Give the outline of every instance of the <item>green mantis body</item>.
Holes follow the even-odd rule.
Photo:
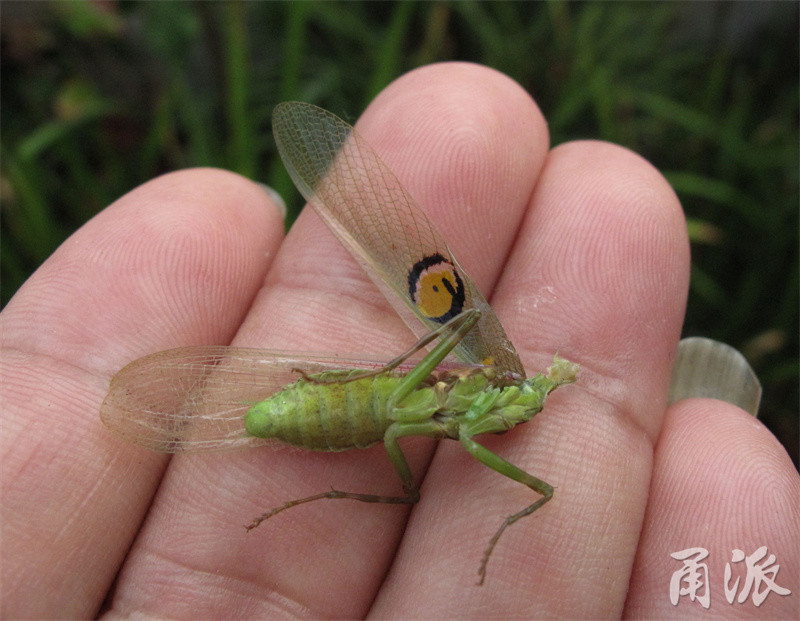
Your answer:
[[[502,433],[529,420],[542,409],[547,395],[558,386],[575,380],[578,366],[557,356],[549,372],[523,380],[508,375],[498,377],[495,367],[475,367],[432,375],[437,365],[480,317],[480,312],[473,309],[458,316],[443,327],[453,331],[407,375],[384,369],[375,372],[335,371],[304,378],[251,408],[245,418],[248,432],[256,437],[273,438],[308,449],[333,451],[364,448],[383,440],[388,455],[402,481],[406,496],[394,497],[357,494],[335,490],[290,502],[257,518],[248,528],[252,528],[281,511],[303,503],[324,498],[349,498],[368,502],[416,503],[420,495],[398,441],[401,437],[416,436],[458,440],[471,455],[489,467],[529,487],[544,497],[505,521],[485,552],[479,572],[483,583],[487,561],[503,530],[518,519],[533,512],[552,497],[553,487],[509,463],[477,443],[472,436],[489,433]]]
[[[355,362],[306,358],[278,352],[224,347],[183,348],[156,353],[133,362],[115,375],[100,414],[105,424],[121,436],[153,449],[170,452],[220,449],[278,441],[310,450],[339,451],[367,447],[382,441],[404,488],[405,496],[381,496],[333,490],[286,503],[253,520],[248,530],[287,508],[322,499],[346,499],[384,503],[416,503],[420,494],[398,440],[411,435],[456,440],[478,461],[540,494],[540,499],[504,520],[486,548],[479,570],[482,585],[490,555],[505,528],[533,512],[553,497],[553,488],[478,444],[473,436],[506,431],[529,420],[542,409],[546,397],[555,387],[575,381],[579,366],[557,356],[548,371],[525,380],[522,365],[496,317],[467,275],[463,273],[438,233],[377,156],[345,122],[313,106],[291,102],[276,108],[274,127],[281,154],[299,188],[345,244],[374,275],[384,291],[404,302],[427,329],[414,348],[385,365],[362,366]],[[452,351],[470,363],[460,368],[437,368]],[[408,369],[407,359],[439,338],[440,342],[414,366]],[[376,231],[381,205],[392,205],[388,218],[395,223]]]

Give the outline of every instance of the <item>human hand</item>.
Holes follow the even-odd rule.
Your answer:
[[[255,185],[226,172],[205,170],[179,172],[155,180],[123,197],[69,239],[29,281],[3,312],[3,605],[5,616],[94,615],[113,586],[112,608],[120,613],[178,617],[262,617],[276,615],[417,617],[684,616],[698,604],[669,604],[669,576],[679,567],[669,554],[698,545],[708,549],[718,577],[734,546],[749,552],[767,544],[783,566],[775,582],[793,590],[791,597],[770,596],[755,613],[786,617],[796,610],[800,480],[779,443],[755,419],[722,402],[695,399],[666,407],[666,392],[687,296],[689,257],[683,215],[672,190],[653,167],[625,149],[597,142],[569,143],[549,151],[546,123],[533,102],[517,84],[486,68],[455,64],[426,67],[397,80],[366,112],[357,127],[436,223],[462,264],[491,302],[530,372],[545,368],[556,351],[582,365],[580,382],[555,393],[536,420],[501,437],[480,438],[487,447],[557,488],[552,501],[508,530],[493,553],[484,587],[474,587],[482,551],[502,520],[535,500],[531,491],[478,464],[455,443],[408,442],[407,456],[422,486],[422,500],[412,508],[323,501],[288,511],[248,534],[242,526],[272,506],[331,487],[390,495],[400,488],[382,447],[336,455],[264,450],[167,457],[128,444],[105,431],[96,415],[112,374],[135,357],[174,346],[229,343],[273,349],[395,356],[415,339],[313,212],[304,213],[283,243],[279,212]],[[712,611],[728,610],[719,576],[711,585]]]

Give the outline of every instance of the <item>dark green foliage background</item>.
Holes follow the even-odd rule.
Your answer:
[[[301,203],[276,156],[269,129],[270,111],[279,100],[296,99],[316,103],[352,121],[380,89],[397,76],[419,65],[452,58],[494,66],[532,92],[549,120],[553,145],[579,137],[614,141],[644,155],[664,173],[678,193],[688,217],[693,251],[692,282],[684,335],[704,335],[730,343],[746,353],[766,388],[760,416],[798,460],[798,3],[789,2],[685,3],[437,2],[374,3],[6,2],[2,6],[2,116],[0,196],[2,200],[2,304],[6,303],[25,279],[71,232],[120,195],[162,172],[205,164],[226,168],[271,185],[289,199],[291,224]]]

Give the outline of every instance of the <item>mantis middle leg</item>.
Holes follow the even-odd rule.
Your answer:
[[[406,459],[397,441],[401,437],[414,435],[432,437],[441,437],[441,428],[433,421],[421,421],[417,422],[396,422],[388,428],[383,439],[389,457],[401,480],[406,496],[387,496],[357,493],[333,490],[288,502],[267,512],[256,518],[245,528],[249,531],[256,527],[262,522],[287,509],[313,501],[325,499],[349,499],[373,503],[412,504],[419,500],[419,490],[414,482]],[[388,407],[393,408],[418,387],[474,326],[480,317],[480,311],[471,308],[424,337],[410,350],[390,363],[380,371],[394,368],[411,355],[439,336],[451,332],[406,375],[390,399]],[[374,374],[370,371],[366,377]]]

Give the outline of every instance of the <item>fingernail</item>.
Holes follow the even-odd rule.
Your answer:
[[[668,402],[672,403],[683,398],[702,397],[716,398],[734,404],[757,417],[762,392],[762,388],[754,371],[741,353],[729,345],[703,337],[690,337],[682,340],[679,344],[670,387]]]
[[[255,182],[262,188],[272,201],[278,208],[283,218],[285,219],[287,211],[286,205],[283,199],[279,193],[269,186],[263,183]]]

